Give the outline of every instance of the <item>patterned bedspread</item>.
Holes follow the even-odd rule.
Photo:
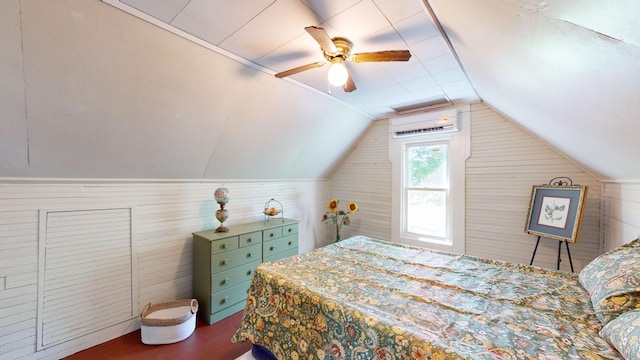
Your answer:
[[[416,248],[359,236],[300,255],[270,263],[261,264],[257,269],[250,289],[241,327],[233,337],[234,342],[249,340],[268,349],[280,359],[547,359],[622,359],[598,333],[602,326],[594,314],[588,293],[579,285],[576,275],[562,272]]]

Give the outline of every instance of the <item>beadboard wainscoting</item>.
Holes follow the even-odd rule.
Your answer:
[[[464,123],[460,126],[471,126],[471,156],[466,163],[466,203],[465,210],[466,254],[529,264],[537,238],[524,232],[532,186],[545,184],[558,175],[570,177],[574,183],[589,186],[579,243],[570,245],[574,268],[576,272],[602,251],[600,216],[601,186],[600,181],[542,141],[482,103],[471,104],[470,124]],[[359,202],[360,213],[352,217],[352,225],[341,228],[342,237],[360,234],[386,239],[390,239],[391,217],[391,164],[388,156],[389,120],[379,120],[374,122],[331,179],[330,193],[341,200]],[[556,269],[558,240],[542,239],[533,265]],[[569,271],[570,265],[563,245],[561,269]]]
[[[624,182],[605,182],[603,188],[603,220],[604,250],[607,251],[628,242],[632,241],[640,236],[640,180],[636,181]]]
[[[192,232],[215,228],[219,225],[214,215],[218,205],[213,198],[213,191],[222,185],[230,190],[231,199],[227,206],[230,216],[225,225],[231,229],[236,224],[264,220],[263,206],[272,197],[282,202],[285,217],[299,220],[299,251],[304,252],[329,243],[326,226],[320,223],[328,195],[328,181],[301,180],[285,182],[256,182],[238,181],[212,182],[60,181],[0,182],[0,360],[21,358],[32,359],[56,359],[125,334],[139,328],[138,311],[148,302],[154,303],[192,297]],[[75,285],[66,295],[60,286]],[[83,317],[74,317],[79,310],[83,310]],[[114,248],[108,255],[100,250]],[[95,276],[92,287],[85,286]],[[67,262],[64,251],[73,258]],[[39,295],[50,296],[44,301]],[[113,233],[114,226],[122,229]],[[117,257],[107,261],[106,256]]]

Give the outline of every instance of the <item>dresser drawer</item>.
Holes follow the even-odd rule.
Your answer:
[[[254,245],[249,246],[217,254],[211,256],[211,268],[212,274],[214,274],[261,259],[262,255],[262,244],[259,243]]]
[[[268,262],[292,256],[298,255],[298,247],[291,249],[271,255],[272,256],[265,256],[263,262]]]
[[[283,226],[283,236],[291,235],[299,233],[298,232],[298,225],[296,222],[295,224],[291,224],[289,225]]]
[[[283,237],[270,241],[263,242],[263,256],[265,258],[274,254],[289,250],[298,246],[297,235],[291,235]]]
[[[212,314],[235,304],[246,299],[247,295],[247,290],[249,289],[251,282],[247,280],[247,282],[242,283],[223,291],[213,294],[211,298],[211,312]]]
[[[211,255],[216,254],[239,248],[238,247],[238,236],[232,236],[234,237],[225,238],[217,240],[211,242]]]
[[[213,293],[227,289],[246,281],[250,281],[252,279],[255,269],[262,261],[258,260],[235,268],[212,275],[211,280],[211,289]]]
[[[276,228],[269,229],[263,231],[263,241],[267,241],[275,239],[280,238],[283,236],[282,227],[278,227]]]
[[[257,232],[253,232],[248,234],[244,234],[239,236],[239,246],[242,247],[249,246],[255,244],[261,243],[262,239],[262,232],[258,231]]]

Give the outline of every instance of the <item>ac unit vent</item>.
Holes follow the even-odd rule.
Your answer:
[[[457,110],[447,110],[444,111],[416,114],[408,116],[395,118],[391,120],[390,129],[394,137],[401,137],[431,133],[435,133],[459,131],[459,118]]]
[[[391,108],[399,115],[406,115],[410,113],[423,112],[430,111],[428,110],[434,111],[439,108],[447,107],[448,106],[452,106],[452,102],[448,99],[443,97],[444,98],[436,98],[431,100],[418,103],[408,103],[397,106]]]
[[[402,131],[395,132],[394,135],[398,137],[404,136],[417,135],[430,132],[436,132],[447,131],[446,127],[442,126],[438,126],[440,127],[434,127],[418,129]]]

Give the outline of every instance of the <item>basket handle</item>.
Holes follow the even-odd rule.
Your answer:
[[[192,315],[193,314],[197,313],[198,309],[198,301],[196,299],[192,299],[190,305]]]
[[[151,307],[151,303],[149,301],[144,307],[141,312],[141,317],[144,317],[145,314],[149,309]]]

